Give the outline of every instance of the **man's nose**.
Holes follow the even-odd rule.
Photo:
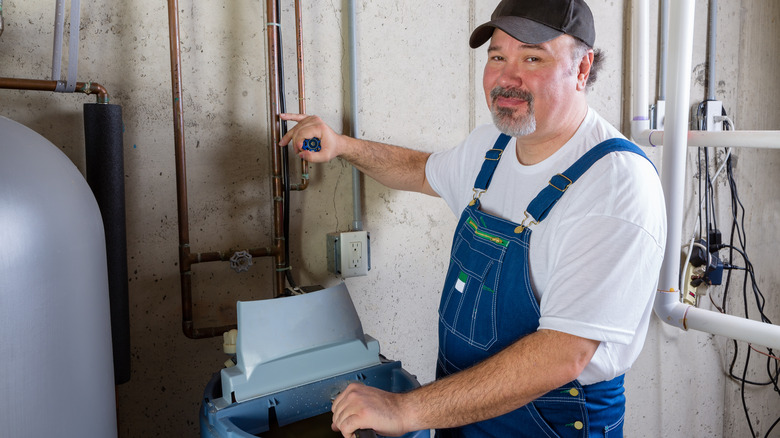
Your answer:
[[[501,86],[505,88],[519,88],[523,83],[522,77],[520,69],[511,65],[506,65],[501,71],[497,83]]]

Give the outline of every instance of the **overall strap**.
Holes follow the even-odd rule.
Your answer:
[[[497,167],[502,154],[511,138],[510,136],[502,133],[498,138],[492,148],[486,152],[484,162],[474,184],[474,189],[476,195],[487,190],[493,175]]]
[[[635,153],[651,161],[640,148],[627,140],[620,138],[611,138],[597,145],[588,151],[565,171],[554,176],[550,179],[549,184],[532,200],[527,209],[527,213],[538,223],[543,220],[568,188],[572,184],[588,170],[593,164],[606,155],[612,152],[625,151]]]

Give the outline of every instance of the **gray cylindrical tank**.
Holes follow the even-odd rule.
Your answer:
[[[34,131],[4,117],[0,117],[0,395],[0,437],[115,437],[117,433],[109,310],[108,284],[103,226],[97,203],[81,173],[60,150]]]

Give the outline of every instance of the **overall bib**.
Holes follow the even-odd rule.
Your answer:
[[[623,139],[608,140],[591,149],[563,173],[553,176],[548,185],[529,204],[522,225],[480,211],[479,195],[486,190],[510,137],[501,133],[492,149],[486,153],[485,160],[475,182],[475,198],[463,211],[454,235],[450,266],[446,277],[439,309],[439,349],[437,365],[437,379],[467,368],[495,354],[520,338],[536,331],[539,325],[540,308],[531,286],[528,259],[531,231],[528,226],[542,221],[569,186],[603,156],[613,151],[630,151],[646,157],[638,147]],[[510,413],[488,420],[454,429],[437,430],[437,438],[461,437],[621,437],[625,404],[622,375],[611,380],[585,386],[575,380]]]

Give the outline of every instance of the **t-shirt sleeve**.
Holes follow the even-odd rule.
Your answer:
[[[665,219],[663,199],[657,184],[643,184],[643,178],[657,178],[652,168],[642,165],[642,176],[627,179],[623,173],[595,169],[597,176],[578,181],[573,187],[583,183],[580,189],[587,185],[588,190],[573,190],[565,196],[574,196],[566,206],[568,212],[580,211],[563,216],[554,229],[554,248],[548,253],[550,272],[540,304],[540,329],[552,329],[599,341],[626,344],[631,343],[642,318],[654,296],[663,255],[665,235]]]

